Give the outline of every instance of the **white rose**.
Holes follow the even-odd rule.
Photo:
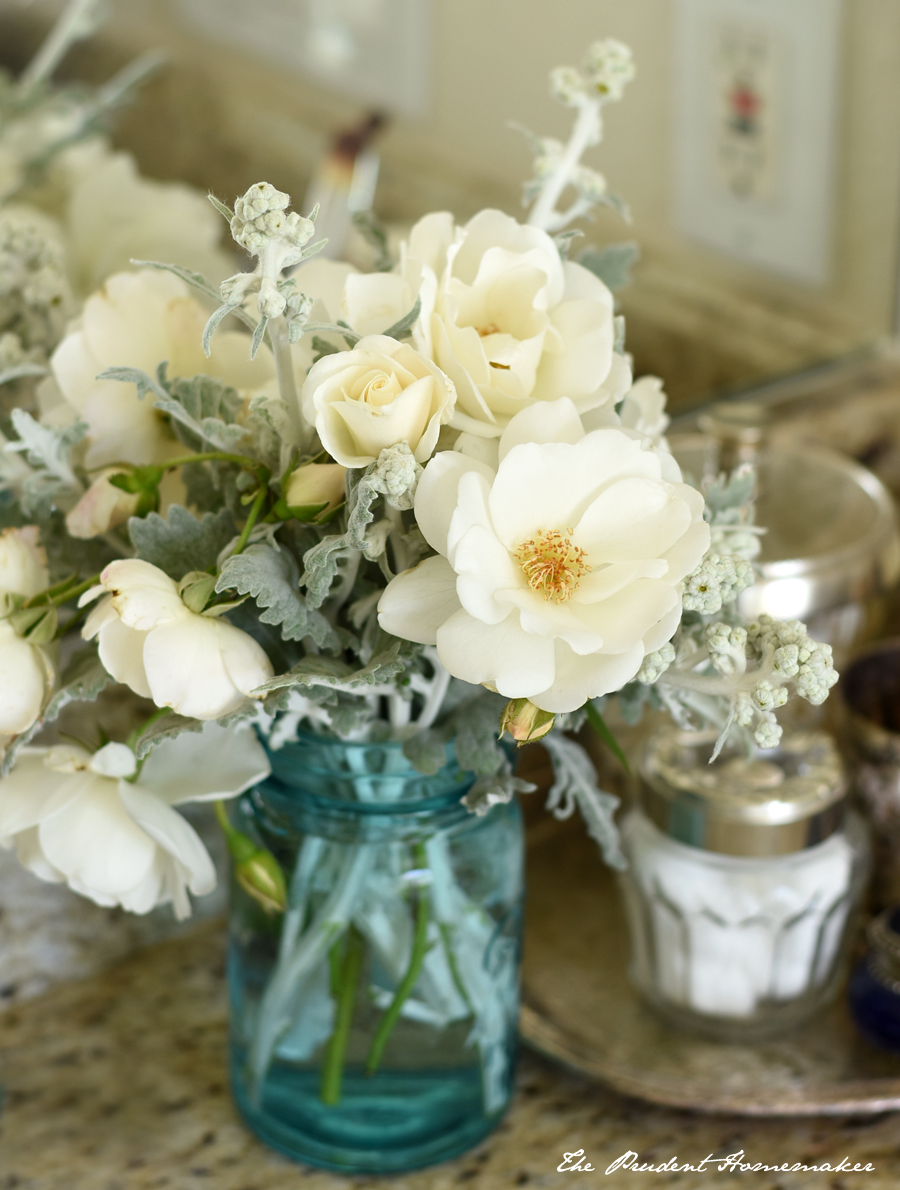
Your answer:
[[[27,730],[39,715],[46,696],[54,681],[54,669],[44,650],[29,643],[18,635],[7,619],[0,619],[0,737],[8,737]],[[24,528],[10,528],[0,533],[0,597],[9,594],[30,597],[45,589],[49,582],[44,552],[38,545],[38,529],[29,525]]]
[[[433,453],[441,426],[450,419],[456,398],[453,385],[435,364],[408,345],[380,334],[362,338],[353,350],[325,356],[312,367],[300,395],[304,417],[314,423],[323,446],[338,463],[349,468],[362,468],[376,461],[382,450],[406,441],[417,462],[424,462]]]
[[[637,674],[645,654],[656,650],[673,635],[681,615],[680,580],[696,566],[710,544],[702,495],[683,483],[675,459],[619,429],[601,429],[586,434],[572,402],[565,399],[532,407],[512,420],[501,438],[498,470],[458,452],[439,453],[427,466],[416,493],[415,512],[419,528],[438,554],[392,580],[378,604],[383,629],[399,637],[436,645],[443,665],[457,678],[494,687],[507,698],[527,698],[544,711],[573,711],[588,699],[617,690]]]
[[[129,267],[131,259],[173,261],[208,276],[216,285],[234,270],[229,255],[219,247],[223,222],[202,193],[181,182],[164,182],[142,177],[131,154],[112,150],[99,138],[66,149],[51,165],[50,180],[61,192],[55,207],[64,229],[71,281],[78,294],[89,295],[111,274]]]
[[[120,560],[110,563],[101,574],[101,586],[82,596],[82,603],[109,591],[89,616],[81,633],[85,639],[98,638],[100,659],[111,676],[139,694],[190,718],[215,719],[236,709],[255,689],[274,675],[271,662],[255,640],[220,617],[192,612],[184,603],[173,580],[158,568],[142,560]]]
[[[539,228],[523,225],[499,211],[481,211],[465,227],[452,229],[446,216],[429,216],[412,230],[408,256],[422,262],[423,277],[434,271],[436,286],[433,313],[423,304],[433,358],[455,383],[459,399],[451,424],[462,431],[497,438],[512,416],[533,404],[568,397],[580,412],[618,401],[630,384],[630,370],[624,357],[614,352],[613,295],[593,273],[575,263],[562,261],[554,241]]]
[[[23,749],[12,773],[0,782],[0,847],[15,847],[19,860],[42,880],[66,883],[75,891],[104,906],[118,906],[141,914],[170,901],[178,918],[191,914],[187,891],[199,896],[215,888],[216,872],[205,847],[191,825],[172,807],[185,802],[232,797],[265,778],[271,770],[266,755],[253,733],[208,723],[201,734],[191,733],[160,742],[145,761],[135,782],[131,780],[137,770],[135,754],[125,745],[112,742],[93,754],[75,745]]]
[[[179,278],[158,270],[146,269],[111,276],[100,291],[86,300],[81,318],[56,349],[51,360],[54,379],[66,403],[89,425],[86,466],[90,468],[122,462],[144,465],[171,458],[175,439],[149,395],[138,400],[136,387],[112,380],[98,381],[96,376],[111,365],[138,368],[153,376],[160,362],[168,361],[168,376],[189,378],[201,373],[217,378],[239,390],[262,389],[275,375],[270,353],[262,347],[255,361],[249,361],[249,336],[239,332],[219,332],[214,338],[211,358],[206,359],[200,342],[208,315]],[[67,410],[49,410],[51,417],[60,419]]]

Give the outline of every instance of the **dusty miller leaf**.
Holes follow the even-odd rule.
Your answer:
[[[29,463],[35,467],[40,467],[65,485],[79,487],[78,482],[70,463],[70,449],[83,438],[89,429],[86,423],[77,421],[63,430],[57,430],[39,423],[27,412],[20,408],[14,408],[9,416],[19,441],[8,443],[6,447],[8,451],[25,451]]]
[[[373,464],[360,481],[353,483],[353,472],[348,472],[348,519],[346,532],[340,535],[328,535],[303,556],[304,572],[300,581],[307,588],[309,605],[319,607],[325,600],[338,573],[339,562],[355,551],[366,551],[365,528],[375,519],[371,506],[380,495],[369,482],[367,476],[377,464]]]
[[[191,448],[202,446],[204,442],[219,450],[233,451],[246,436],[245,427],[236,424],[236,418],[243,405],[242,399],[234,389],[211,377],[202,374],[189,379],[176,379],[169,384],[169,391],[157,396],[154,407],[169,414],[181,432],[179,436]]]
[[[236,535],[236,527],[231,512],[227,509],[205,514],[198,519],[182,506],[172,505],[168,511],[167,519],[154,512],[143,518],[132,517],[128,523],[129,534],[138,557],[155,565],[177,581],[191,570],[208,570],[215,566],[219,553]]]
[[[384,683],[396,677],[405,667],[407,656],[412,646],[407,642],[391,636],[379,629],[379,634],[374,652],[366,665],[356,670],[340,659],[323,656],[308,656],[286,673],[279,675],[257,688],[256,693],[262,693],[293,686],[324,686],[339,690],[351,690],[355,688]]]
[[[154,746],[163,740],[172,739],[186,732],[201,732],[205,726],[204,721],[186,717],[173,713],[152,722],[140,733],[135,742],[134,748],[136,757],[140,760],[148,754]]]
[[[623,242],[600,249],[588,248],[580,255],[578,263],[592,272],[613,292],[625,287],[631,283],[631,270],[640,258],[640,248],[635,242]]]
[[[552,731],[540,741],[551,757],[555,778],[549,793],[547,807],[559,820],[569,817],[577,806],[582,815],[589,833],[600,846],[605,861],[612,867],[623,869],[626,863],[619,846],[619,837],[614,818],[620,799],[599,789],[595,769],[588,755],[579,744],[556,731]]]
[[[409,336],[414,325],[420,316],[422,303],[420,295],[411,310],[393,325],[382,333],[386,336],[399,340]]]
[[[24,377],[35,377],[42,376],[47,374],[47,368],[37,364],[25,362],[11,367],[3,371],[0,371],[0,386]]]
[[[300,640],[310,636],[319,648],[337,647],[338,639],[328,620],[319,612],[308,607],[298,589],[298,570],[288,552],[261,542],[249,546],[240,554],[229,558],[224,562],[216,587],[217,593],[232,589],[243,595],[250,595],[262,611],[259,618],[262,623],[280,626],[283,640]]]
[[[149,392],[157,398],[168,399],[169,394],[158,379],[150,377],[147,373],[139,369],[127,367],[114,366],[106,369],[97,376],[97,380],[112,380],[124,383],[134,383],[137,387],[137,395],[141,400]]]
[[[492,776],[500,771],[506,762],[506,754],[497,739],[500,713],[504,704],[504,699],[485,691],[468,700],[455,710],[450,721],[454,729],[454,743],[457,760],[463,770],[474,772],[478,776]]]

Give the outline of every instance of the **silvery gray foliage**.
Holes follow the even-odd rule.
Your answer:
[[[614,868],[625,868],[625,861],[620,849],[614,814],[621,800],[601,790],[598,785],[596,769],[580,744],[563,734],[552,732],[541,740],[552,758],[555,778],[548,795],[547,808],[559,819],[568,818],[578,808],[583,817],[589,833],[597,842],[607,863]]]
[[[216,513],[206,513],[198,518],[181,505],[172,505],[165,517],[153,512],[142,518],[132,517],[128,525],[129,535],[134,546],[137,557],[158,567],[177,581],[191,571],[212,569],[221,551],[236,535],[236,527],[231,512],[226,508]]]

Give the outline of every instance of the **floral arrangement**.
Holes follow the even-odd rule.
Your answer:
[[[2,399],[0,610],[0,838],[38,876],[139,913],[169,901],[180,916],[215,879],[205,848],[175,807],[188,798],[227,799],[266,775],[267,757],[303,729],[351,740],[399,740],[416,769],[435,773],[451,748],[477,779],[465,802],[477,814],[529,787],[514,774],[497,727],[521,743],[541,738],[556,767],[549,807],[562,817],[578,806],[610,862],[619,862],[610,798],[571,733],[588,720],[608,741],[603,701],[617,696],[627,718],[663,706],[682,724],[710,723],[769,748],[780,735],[774,713],[793,693],[819,704],[836,679],[828,647],[811,641],[800,623],[740,622],[734,600],[751,581],[760,530],[753,523],[753,475],[746,470],[693,487],[666,446],[665,398],[658,379],[634,379],[613,294],[636,254],[631,244],[573,254],[579,233],[569,226],[599,203],[626,210],[581,154],[600,141],[604,106],[619,100],[634,71],[629,50],[613,40],[592,45],[582,69],[555,69],[550,92],[575,115],[568,143],[537,137],[526,221],[488,209],[461,226],[443,211],[422,217],[391,260],[385,235],[372,220],[363,229],[379,250],[372,273],[316,258],[315,215],[291,212],[289,196],[260,181],[229,207],[212,200],[252,267],[234,274],[217,246],[216,213],[186,189],[149,182],[94,134],[95,120],[136,80],[141,66],[92,95],[51,88],[46,79],[69,43],[90,31],[94,5],[75,0],[30,69],[0,90],[0,391]],[[135,695],[132,734],[112,742],[96,717],[90,741],[43,743],[41,735],[71,703],[89,703],[114,682]],[[284,908],[284,874],[223,819],[243,883],[270,909]]]

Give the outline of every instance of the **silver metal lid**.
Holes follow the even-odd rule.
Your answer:
[[[786,738],[778,748],[760,752],[751,759],[734,749],[727,751],[712,765],[708,764],[716,739],[716,732],[688,733],[668,728],[656,732],[649,742],[641,769],[640,803],[645,813],[664,833],[682,843],[705,850],[736,856],[771,856],[791,854],[819,844],[841,826],[846,806],[847,786],[838,750],[828,734],[813,731]]]

